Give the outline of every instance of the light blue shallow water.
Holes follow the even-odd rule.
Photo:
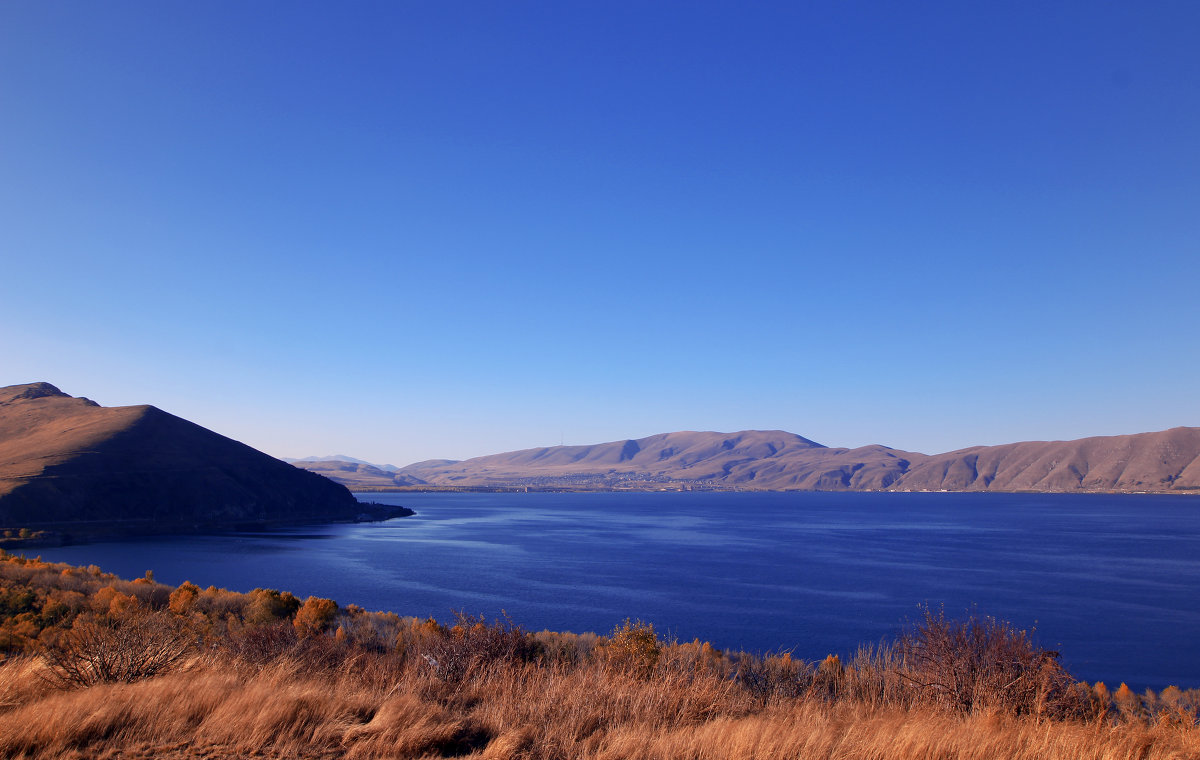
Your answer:
[[[925,601],[957,614],[969,608],[1036,629],[1039,643],[1062,651],[1065,663],[1080,678],[1132,685],[1200,687],[1200,496],[817,493],[364,494],[360,498],[411,506],[418,516],[377,524],[319,526],[258,534],[164,537],[42,550],[44,559],[96,565],[126,577],[153,569],[159,581],[176,584],[185,580],[239,590],[268,586],[411,615],[447,618],[457,609],[494,616],[505,610],[525,628],[606,632],[626,617],[641,618],[682,639],[701,638],[723,648],[790,651],[810,660],[894,635]]]

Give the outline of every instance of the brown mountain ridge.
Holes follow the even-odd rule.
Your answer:
[[[47,382],[0,387],[0,528],[32,528],[86,534],[153,532],[324,520],[354,519],[371,514],[375,506],[360,504],[344,486],[318,475],[300,470],[250,447],[151,406],[103,407],[88,399],[69,396]]]
[[[1037,492],[1200,492],[1200,428],[1178,427],[1166,431],[1063,441],[1039,441],[972,447],[934,456],[873,445],[852,449],[828,447],[785,431],[679,432],[592,445],[543,447],[461,460],[429,460],[388,472],[375,466],[334,461],[296,462],[356,489],[411,487],[610,489],[704,488],[754,490],[1030,491]]]

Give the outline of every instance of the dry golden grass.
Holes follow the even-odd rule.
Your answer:
[[[4,760],[230,760],[251,757],[310,760],[443,757],[608,760],[826,759],[1200,760],[1200,691],[1169,688],[1141,695],[1077,682],[1022,632],[984,617],[955,621],[933,612],[893,645],[862,649],[846,662],[832,655],[820,663],[719,652],[705,643],[663,643],[648,625],[627,621],[608,636],[524,632],[510,622],[460,617],[456,626],[364,610],[268,590],[243,594],[186,584],[174,590],[147,578],[127,582],[99,571],[0,556],[0,659],[0,724],[0,757]],[[168,642],[187,641],[160,664],[153,633],[166,631]]]
[[[902,709],[804,697],[756,701],[724,677],[669,668],[650,680],[597,663],[584,666],[494,663],[451,685],[418,660],[396,668],[369,662],[345,671],[311,673],[286,659],[255,671],[209,656],[168,675],[129,684],[103,684],[75,690],[46,689],[35,660],[19,657],[0,666],[0,693],[10,695],[0,710],[0,757],[28,760],[93,757],[231,758],[248,756],[310,758],[429,758],[433,757],[691,760],[792,758],[910,760],[1011,758],[1017,760],[1194,760],[1200,757],[1200,730],[1193,725],[1051,721],[993,713],[957,714],[925,708]]]

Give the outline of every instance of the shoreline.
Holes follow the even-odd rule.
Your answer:
[[[416,512],[408,507],[367,502],[359,502],[360,511],[356,516],[331,519],[284,519],[165,523],[151,520],[95,521],[64,523],[43,523],[43,527],[27,526],[39,534],[26,538],[0,538],[0,550],[10,551],[34,548],[67,546],[158,535],[192,535],[249,532],[267,532],[275,528],[375,522],[414,516]]]
[[[1149,495],[1200,496],[1200,489],[1142,490],[1094,489],[1050,490],[967,489],[961,490],[939,489],[777,489],[682,485],[678,487],[625,487],[597,486],[593,487],[544,485],[514,486],[486,485],[468,486],[358,486],[350,483],[341,483],[354,493],[598,493],[684,493],[691,492],[748,493],[813,493],[826,494],[859,493],[896,494],[904,493],[943,494],[1017,494],[1040,495]]]

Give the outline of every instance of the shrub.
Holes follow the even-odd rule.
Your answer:
[[[742,653],[733,656],[737,664],[732,679],[752,696],[762,701],[780,698],[794,698],[800,696],[812,685],[815,670],[807,663],[793,658],[789,652],[778,655],[758,656]]]
[[[244,611],[245,622],[253,624],[267,624],[290,618],[301,608],[301,603],[298,598],[289,592],[282,592],[272,589],[256,588],[247,594],[248,601]]]
[[[508,617],[488,623],[482,615],[477,618],[456,611],[456,624],[438,635],[428,635],[419,645],[421,655],[444,681],[455,683],[462,681],[482,666],[492,663],[521,661],[531,659],[537,647],[522,628],[514,624]],[[427,624],[423,624],[427,631],[432,630]]]
[[[621,626],[615,627],[603,647],[602,655],[609,664],[643,678],[648,677],[655,667],[661,655],[662,651],[653,625],[640,620],[634,621],[627,618]]]
[[[297,612],[294,621],[294,626],[297,633],[301,638],[313,637],[322,633],[328,629],[338,612],[338,606],[336,602],[330,599],[320,598],[309,596]]]
[[[835,654],[829,654],[817,667],[812,681],[811,690],[828,699],[836,699],[839,695],[845,676],[845,668],[839,656]]]
[[[78,617],[71,629],[44,648],[43,655],[50,669],[52,680],[62,686],[90,686],[97,683],[132,682],[167,672],[177,663],[192,645],[194,638],[183,622],[169,613],[135,610],[117,617]]]
[[[168,607],[171,612],[180,615],[184,615],[190,612],[200,592],[200,588],[191,582],[185,581],[174,591],[169,596]]]
[[[1155,702],[1158,722],[1181,727],[1195,726],[1200,715],[1200,693],[1192,690],[1187,694],[1174,685],[1165,688],[1159,693]]]
[[[983,707],[998,708],[1016,714],[1072,714],[1085,712],[1086,695],[1072,688],[1074,681],[1058,663],[1058,653],[1035,647],[1026,632],[1015,629],[1010,623],[969,615],[962,620],[946,619],[943,609],[935,613],[926,606],[922,619],[903,634],[896,646],[900,659],[899,674],[917,693],[917,701],[964,713]]]
[[[1147,716],[1147,711],[1142,699],[1126,683],[1122,682],[1117,690],[1113,695],[1113,699],[1123,719],[1129,721],[1143,721]]]
[[[260,667],[281,658],[294,651],[299,640],[296,628],[288,621],[280,621],[276,623],[243,628],[229,634],[224,641],[225,649],[238,660]]]

